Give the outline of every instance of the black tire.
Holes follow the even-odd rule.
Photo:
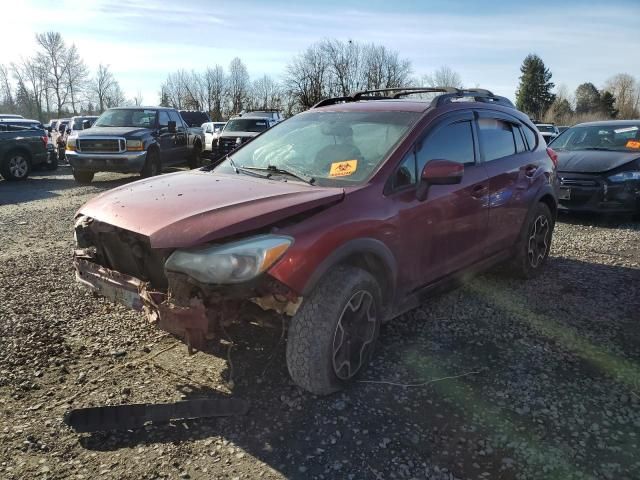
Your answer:
[[[57,155],[56,156],[54,152],[53,154],[50,155],[49,162],[42,164],[46,170],[51,171],[57,170],[59,163]]]
[[[144,178],[152,177],[158,175],[162,173],[162,169],[160,159],[158,153],[155,149],[152,149],[147,152],[146,160],[143,168],[140,173],[141,177]]]
[[[327,395],[342,389],[357,377],[366,367],[372,355],[379,332],[382,315],[380,286],[371,274],[359,268],[348,266],[339,266],[328,273],[305,299],[292,320],[288,335],[286,356],[289,373],[296,384],[309,392],[319,395]],[[352,368],[351,338],[355,342],[363,341],[360,348],[355,348],[353,353],[357,355],[358,366]],[[349,362],[344,361],[345,349]]]
[[[31,170],[31,159],[28,153],[22,150],[12,150],[5,155],[0,164],[0,174],[6,181],[21,181],[27,179]]]
[[[81,184],[90,184],[92,181],[94,177],[94,172],[83,171],[79,171],[73,170],[72,172],[73,176],[76,181],[77,182]]]
[[[533,209],[528,217],[520,236],[516,249],[515,255],[511,262],[510,267],[511,273],[520,278],[527,279],[533,278],[540,274],[547,260],[550,251],[555,220],[548,206],[544,203],[540,202]]]
[[[193,151],[188,161],[188,167],[191,169],[201,168],[202,164],[202,149],[200,143],[194,143]]]

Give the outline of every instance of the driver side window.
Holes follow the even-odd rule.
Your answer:
[[[159,114],[159,127],[161,130],[168,129],[169,116],[166,111],[160,111]]]
[[[420,173],[427,162],[436,159],[447,160],[460,163],[466,165],[473,165],[475,161],[474,145],[471,121],[466,120],[449,124],[439,128],[434,132],[428,135],[419,146],[417,153],[417,168]]]

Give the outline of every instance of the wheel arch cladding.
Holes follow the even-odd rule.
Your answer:
[[[548,206],[551,213],[554,219],[556,218],[557,212],[557,203],[553,196],[550,193],[546,192],[538,199],[538,202],[544,203]]]
[[[31,160],[31,153],[26,149],[20,146],[9,149],[4,156],[5,160],[10,158],[12,154],[19,153],[24,155],[26,159],[30,162]]]
[[[307,296],[324,276],[333,268],[340,265],[349,265],[360,268],[370,273],[378,281],[382,294],[383,304],[388,305],[394,300],[397,276],[397,264],[395,258],[389,248],[381,241],[371,238],[363,238],[350,241],[339,247],[320,264],[305,285],[303,295]]]

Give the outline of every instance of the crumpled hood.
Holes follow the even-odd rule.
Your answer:
[[[560,172],[585,173],[599,173],[608,171],[622,166],[627,163],[640,158],[640,153],[632,152],[602,151],[594,150],[580,150],[576,151],[557,151],[558,157],[558,165],[557,170]]]
[[[83,130],[78,131],[78,137],[89,136],[117,136],[121,137],[126,136],[134,136],[151,131],[145,128],[129,127],[90,127],[89,129]]]
[[[79,210],[79,214],[149,237],[151,246],[155,248],[173,248],[194,246],[217,239],[265,227],[277,221],[313,208],[340,201],[344,195],[343,189],[316,187],[296,182],[289,182],[261,179],[239,174],[220,174],[202,171],[192,171],[163,175],[131,183],[106,192],[92,199]]]

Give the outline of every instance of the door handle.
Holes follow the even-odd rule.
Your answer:
[[[472,197],[477,199],[483,197],[486,193],[488,191],[488,187],[485,185],[479,184],[481,185],[475,185],[472,189],[471,195]]]
[[[538,169],[538,166],[536,165],[530,164],[525,167],[525,175],[530,178],[532,178],[535,174]]]

